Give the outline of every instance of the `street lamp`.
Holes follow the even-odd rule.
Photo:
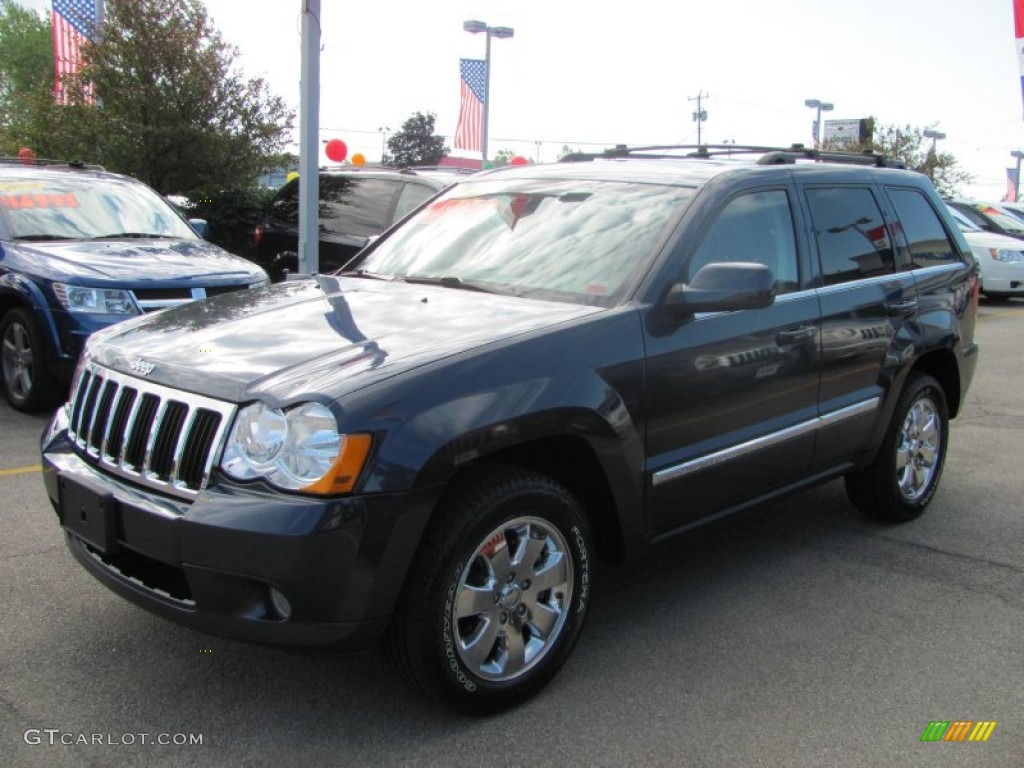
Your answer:
[[[489,27],[485,22],[477,20],[464,21],[463,30],[472,33],[484,33],[486,38],[485,55],[485,74],[481,140],[482,164],[487,162],[488,127],[489,107],[490,54],[491,38],[507,39],[513,37],[515,31],[509,27]]]
[[[388,133],[391,131],[390,127],[383,126],[378,128],[378,130],[381,134],[382,145],[381,158],[382,165],[384,162],[386,150],[386,141]]]
[[[932,143],[931,152],[934,156],[936,149],[936,141],[946,139],[946,133],[930,129],[924,129],[923,134],[924,138],[932,138]]]
[[[1016,176],[1014,180],[1014,200],[1006,202],[1017,202],[1019,198],[1019,188],[1020,180],[1021,162],[1024,157],[1024,152],[1018,150],[1010,151],[1010,155],[1016,159]]]
[[[818,99],[807,99],[804,106],[817,110],[815,125],[815,133],[814,138],[816,148],[821,146],[821,136],[822,132],[821,119],[821,113],[824,111],[830,111],[834,109],[833,103],[823,102]]]

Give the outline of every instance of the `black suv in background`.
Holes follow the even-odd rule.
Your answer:
[[[26,411],[46,410],[63,400],[84,341],[92,332],[141,313],[268,283],[267,276],[260,268],[202,239],[175,207],[145,184],[126,176],[105,172],[101,167],[46,160],[0,160],[0,387],[13,407]]]
[[[320,169],[319,202],[319,272],[324,273],[336,270],[364,247],[372,236],[378,235],[449,183],[435,174],[418,173],[412,170],[366,170],[358,168]],[[293,179],[282,187],[273,198],[263,218],[256,227],[247,257],[264,268],[275,282],[283,281],[287,274],[298,272],[299,179]]]
[[[568,658],[594,598],[595,561],[618,562],[704,522],[842,476],[851,501],[865,514],[895,523],[921,515],[937,493],[950,434],[976,367],[977,273],[965,241],[927,178],[875,156],[729,146],[722,150],[662,148],[573,156],[558,164],[502,168],[457,183],[361,252],[342,272],[225,296],[129,322],[93,337],[79,367],[71,402],[57,413],[42,443],[43,477],[72,553],[85,569],[118,594],[167,619],[223,636],[284,645],[354,648],[382,637],[397,669],[426,694],[469,713],[491,713],[539,692]]]

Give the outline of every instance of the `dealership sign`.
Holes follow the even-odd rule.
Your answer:
[[[846,120],[824,120],[823,142],[828,145],[846,145],[860,143],[871,143],[869,119],[848,119]]]

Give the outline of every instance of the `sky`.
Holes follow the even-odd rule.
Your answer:
[[[338,137],[372,163],[380,159],[383,138],[416,112],[434,112],[437,130],[451,146],[459,109],[459,58],[484,58],[485,38],[462,31],[463,20],[475,19],[515,29],[512,39],[491,39],[490,156],[503,149],[543,162],[555,160],[565,146],[596,151],[615,144],[698,143],[697,95],[708,119],[700,124],[701,142],[767,145],[811,144],[815,110],[803,106],[807,98],[835,104],[824,120],[875,117],[880,124],[932,128],[947,134],[937,148],[952,154],[974,180],[963,188],[964,195],[998,200],[1005,192],[1006,168],[1017,164],[1009,152],[1024,148],[1024,104],[1014,36],[1013,0],[863,0],[849,3],[820,0],[732,0],[728,4],[634,0],[619,6],[574,0],[377,0],[321,0],[319,133],[322,141]],[[301,85],[301,0],[204,0],[209,16],[226,41],[238,49],[237,67],[247,76],[261,78],[296,111],[295,142],[298,138]],[[49,0],[20,0],[21,4],[49,12]]]

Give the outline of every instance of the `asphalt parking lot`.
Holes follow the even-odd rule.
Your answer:
[[[113,595],[84,572],[69,555],[38,475],[37,441],[47,419],[19,414],[0,401],[0,581],[4,594],[0,639],[0,764],[11,766],[1024,766],[1024,522],[1021,469],[1024,441],[1024,301],[982,304],[978,333],[983,355],[963,413],[954,423],[942,489],[924,518],[898,527],[869,522],[855,516],[839,482],[733,517],[665,546],[640,563],[600,571],[588,626],[572,659],[544,694],[517,710],[486,720],[467,719],[436,709],[401,684],[376,650],[352,656],[302,655],[207,637],[158,619]],[[923,731],[935,720],[996,722],[986,742],[921,742]]]

